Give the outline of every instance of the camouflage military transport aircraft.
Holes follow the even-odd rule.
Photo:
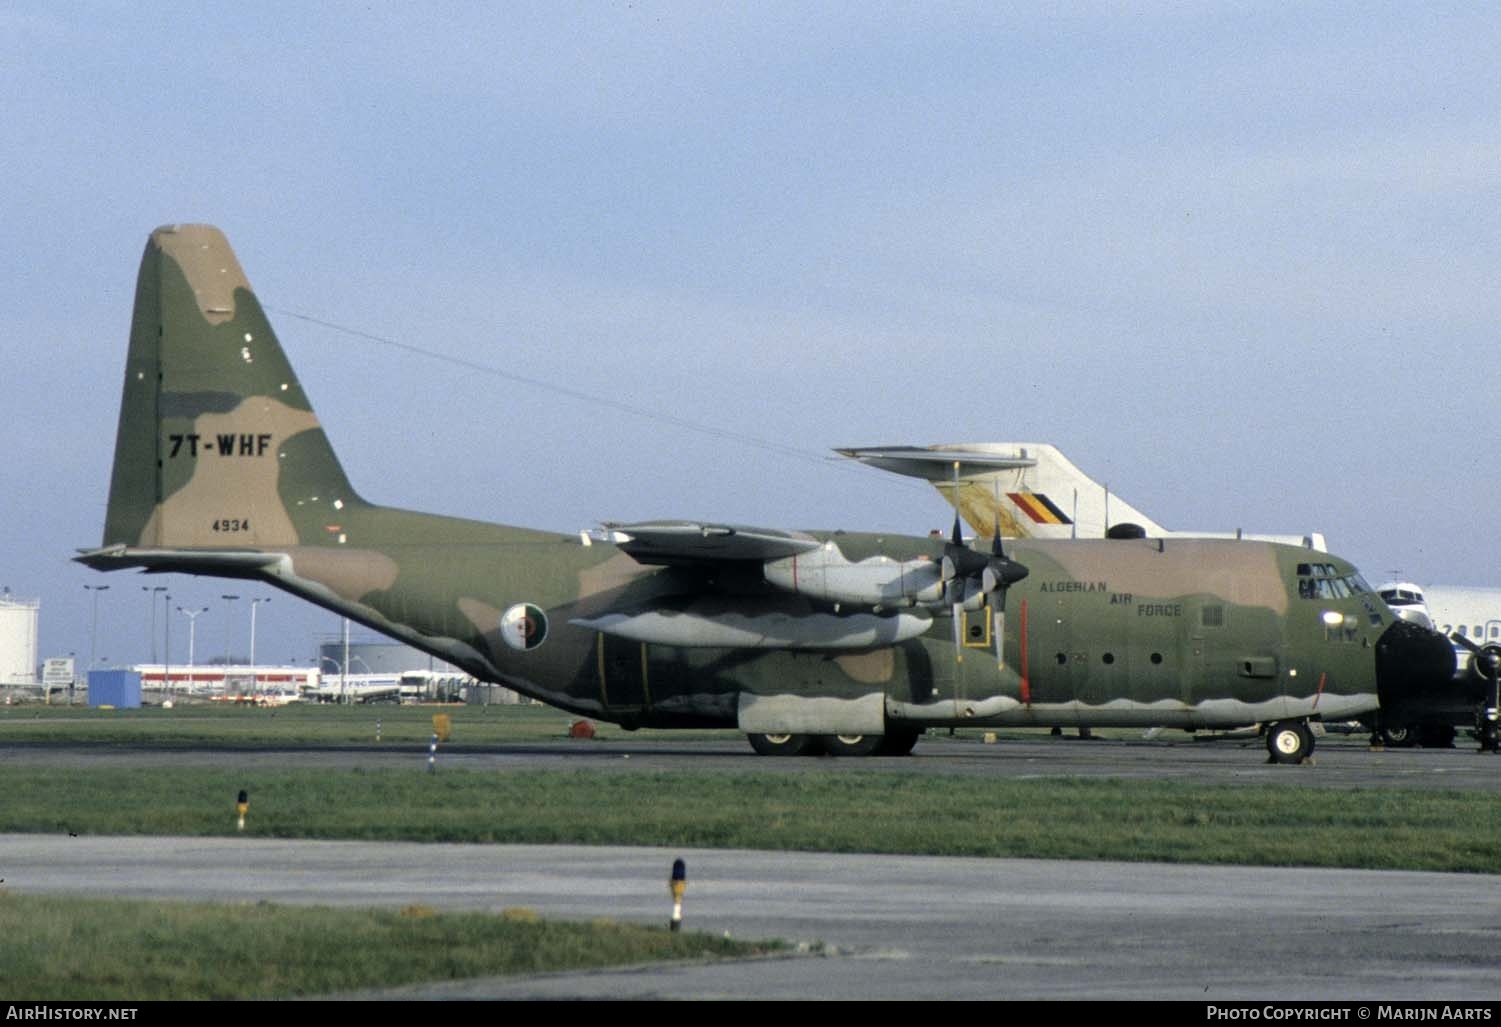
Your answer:
[[[95,569],[139,568],[263,581],[561,709],[627,726],[739,728],[761,754],[901,754],[928,728],[959,725],[1227,727],[1266,724],[1273,759],[1294,762],[1312,750],[1311,720],[1355,718],[1431,675],[1447,679],[1453,667],[1449,644],[1393,617],[1349,564],[1333,556],[1266,542],[1192,539],[1028,540],[1003,551],[999,537],[972,547],[953,539],[771,530],[672,521],[619,525],[569,535],[374,506],[353,491],[224,235],[209,226],[159,228],[148,240],[138,282],[103,545],[77,558]]]

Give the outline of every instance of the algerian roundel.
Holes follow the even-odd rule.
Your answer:
[[[514,604],[502,614],[500,621],[500,630],[502,638],[509,647],[520,650],[528,650],[535,649],[543,643],[547,634],[547,620],[545,612],[538,606],[528,603]]]

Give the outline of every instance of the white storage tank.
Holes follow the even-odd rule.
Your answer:
[[[37,633],[39,600],[20,600],[6,594],[0,596],[0,685],[31,685],[36,683],[37,653]]]

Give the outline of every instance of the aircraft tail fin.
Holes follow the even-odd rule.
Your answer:
[[[247,550],[339,543],[339,523],[346,509],[368,505],[354,493],[227,240],[217,228],[200,224],[159,227],[149,238],[139,272],[103,542],[106,548]]]
[[[984,443],[839,449],[839,453],[891,472],[926,479],[955,507],[976,535],[989,535],[998,522],[1006,537],[1065,538],[1103,538],[1109,528],[1124,522],[1139,525],[1150,535],[1161,535],[1165,530],[1079,470],[1049,443]]]

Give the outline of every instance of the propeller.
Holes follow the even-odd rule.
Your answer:
[[[1470,672],[1486,686],[1485,709],[1480,722],[1482,748],[1495,749],[1498,742],[1497,716],[1501,708],[1501,648],[1493,644],[1482,646],[1457,630],[1449,637],[1471,653]]]
[[[995,519],[990,554],[986,555],[965,545],[962,538],[958,502],[960,461],[953,462],[955,518],[950,540],[946,543],[941,564],[941,578],[951,605],[956,657],[956,662],[962,662],[963,642],[961,635],[962,611],[970,604],[982,599],[991,606],[993,613],[993,634],[998,666],[1004,667],[1003,648],[1006,591],[1010,586],[1028,575],[1030,569],[1006,555],[1003,547],[998,512]]]
[[[1025,578],[1029,573],[1028,567],[1006,556],[1002,544],[999,521],[997,515],[992,540],[991,557],[982,573],[982,587],[989,597],[993,613],[993,634],[998,668],[1004,669],[1003,647],[1007,591],[1011,585]]]

